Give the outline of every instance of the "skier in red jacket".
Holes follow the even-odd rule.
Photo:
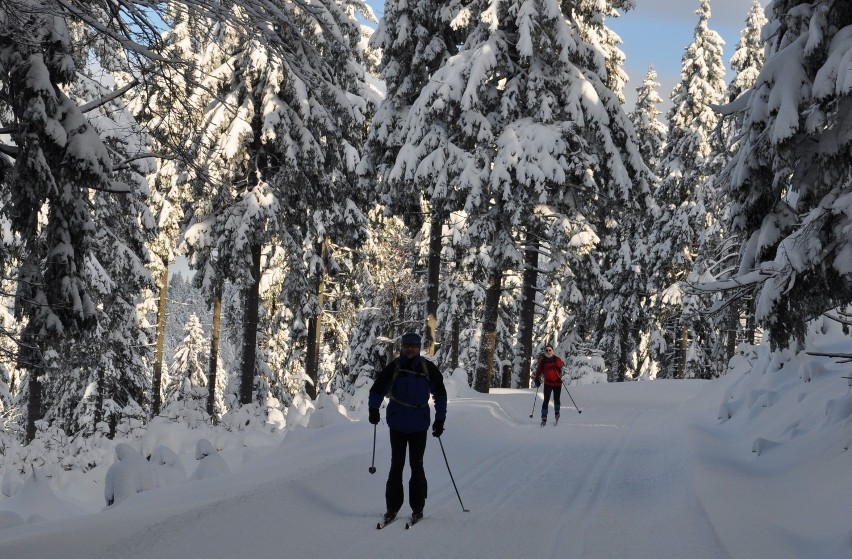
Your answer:
[[[555,413],[555,417],[557,424],[560,416],[560,402],[562,383],[562,372],[563,362],[559,357],[554,354],[553,346],[549,344],[545,347],[545,355],[538,363],[534,377],[534,381],[537,388],[541,385],[542,376],[544,379],[544,399],[541,414],[541,425],[545,426],[547,419],[548,407],[551,395],[553,394]]]

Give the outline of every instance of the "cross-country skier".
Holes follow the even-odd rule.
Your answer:
[[[545,346],[545,356],[539,360],[534,377],[535,386],[538,388],[541,384],[542,376],[544,380],[544,399],[541,411],[541,425],[544,426],[547,421],[548,407],[551,395],[553,394],[556,421],[558,422],[560,415],[560,402],[562,383],[562,372],[563,362],[559,357],[554,354],[554,350],[552,345],[549,344]]]
[[[430,420],[429,397],[431,392],[434,402],[435,420],[432,426],[432,435],[439,438],[443,432],[447,408],[447,395],[442,376],[436,365],[420,356],[421,337],[413,331],[403,335],[401,339],[401,354],[381,371],[370,389],[369,400],[369,420],[371,424],[378,424],[380,420],[379,409],[385,397],[390,399],[386,411],[386,421],[390,430],[391,464],[386,487],[386,512],[384,516],[385,523],[395,518],[404,501],[403,472],[407,448],[411,473],[409,483],[409,501],[414,522],[422,518],[427,492],[427,484],[423,462]]]

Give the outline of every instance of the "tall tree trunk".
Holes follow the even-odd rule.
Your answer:
[[[213,309],[211,333],[211,340],[208,369],[208,389],[206,409],[213,422],[216,423],[215,410],[215,403],[218,367],[218,357],[220,337],[222,303],[223,289],[221,283],[217,283],[213,292]]]
[[[675,372],[674,378],[683,379],[686,375],[687,350],[688,348],[688,328],[686,324],[681,324],[679,331],[677,355],[678,355],[677,364],[677,368]]]
[[[482,333],[474,383],[474,390],[485,394],[489,392],[493,374],[494,358],[496,347],[497,323],[499,312],[499,303],[502,280],[502,270],[493,270],[491,274],[485,297],[483,314]]]
[[[512,388],[512,364],[504,362],[501,366],[501,388]]]
[[[753,297],[748,299],[747,306],[746,329],[745,338],[752,346],[756,343],[756,329],[757,331],[755,312],[755,298]]]
[[[244,297],[245,302],[244,311],[244,329],[242,355],[242,365],[240,382],[239,397],[240,404],[245,405],[252,403],[253,386],[256,364],[256,350],[259,313],[259,291],[261,275],[261,247],[259,243],[251,246],[252,265],[251,274],[251,280],[246,289]]]
[[[311,399],[316,399],[318,393],[319,369],[319,354],[321,345],[322,315],[324,305],[325,287],[325,279],[324,270],[320,269],[316,290],[317,308],[316,313],[308,320],[308,332],[305,365],[306,374],[310,380],[306,382],[306,392]],[[329,241],[326,237],[318,247],[321,261],[324,261],[326,251],[328,247]]]
[[[431,217],[427,271],[425,332],[423,348],[424,352],[429,355],[434,355],[437,349],[437,314],[439,303],[439,291],[441,256],[441,240],[443,220],[439,212],[433,211]]]
[[[518,332],[518,350],[514,360],[514,364],[519,387],[524,388],[528,387],[530,383],[532,356],[532,342],[535,316],[540,244],[538,236],[534,233],[527,233],[527,243],[524,256],[524,269],[522,279],[520,309]]]
[[[168,262],[164,259],[162,260],[163,268],[159,280],[159,296],[157,316],[154,368],[152,382],[152,400],[151,417],[159,416],[162,400],[162,376],[164,356],[164,342],[166,326],[167,299],[168,285]]]
[[[459,366],[460,346],[460,322],[457,318],[452,321],[452,327],[450,345],[450,367],[453,371]]]
[[[726,362],[729,362],[733,357],[736,350],[736,345],[739,322],[739,303],[732,303],[729,312],[727,333],[726,346]]]
[[[44,370],[43,362],[40,351],[36,345],[36,339],[32,332],[28,331],[29,326],[26,326],[23,333],[18,355],[18,367],[24,369],[29,373],[28,388],[26,437],[26,443],[34,441],[37,431],[36,424],[42,417],[42,385],[39,378]]]
[[[96,388],[97,392],[95,400],[95,407],[93,417],[93,423],[96,431],[98,426],[104,418],[104,403],[105,381],[105,376],[103,368],[104,367],[98,366],[96,374]]]
[[[619,331],[617,368],[616,377],[616,382],[624,382],[626,379],[627,363],[629,351],[629,342],[630,328],[631,324],[625,319],[623,319]]]

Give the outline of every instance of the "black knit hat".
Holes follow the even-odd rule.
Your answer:
[[[404,345],[421,346],[421,336],[414,332],[408,332],[403,335],[401,339],[401,344]]]

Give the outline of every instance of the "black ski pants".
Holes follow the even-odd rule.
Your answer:
[[[411,433],[390,430],[391,456],[391,465],[386,486],[386,504],[388,512],[396,513],[402,506],[404,501],[403,474],[407,449],[411,474],[409,482],[409,501],[412,511],[422,512],[427,495],[427,482],[423,462],[427,439],[427,431]]]
[[[546,418],[548,413],[548,406],[552,393],[554,402],[555,415],[559,417],[561,390],[562,386],[552,386],[544,385],[544,399],[541,414],[542,418]]]

